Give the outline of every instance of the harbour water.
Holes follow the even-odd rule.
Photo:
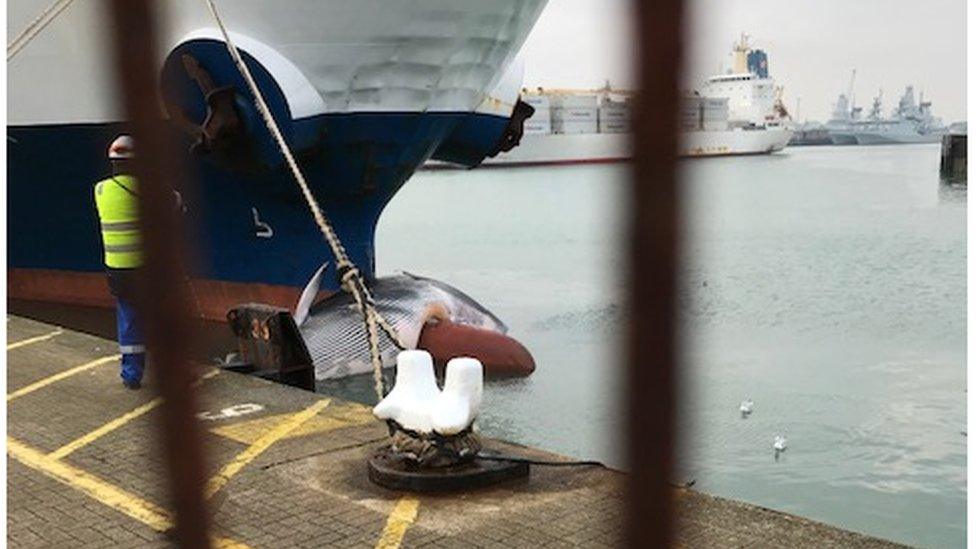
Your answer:
[[[939,185],[939,145],[791,148],[782,155],[685,164],[689,228],[684,301],[686,345],[686,395],[681,427],[686,437],[681,462],[698,489],[822,520],[843,527],[925,547],[962,547],[966,542],[966,190]],[[772,444],[775,435],[787,436],[789,449],[775,462]],[[756,411],[746,420],[737,413],[739,401],[753,398]]]
[[[686,252],[681,303],[685,353],[683,403],[679,426],[683,438],[678,481],[696,479],[695,489],[786,511],[902,542],[929,547],[961,546],[965,539],[966,483],[965,265],[966,191],[938,183],[938,145],[792,148],[779,155],[683,161],[680,167],[686,199]],[[379,272],[405,270],[442,279],[470,293],[509,324],[511,334],[531,348],[539,367],[530,378],[489,383],[480,426],[485,433],[620,467],[617,352],[620,348],[623,263],[620,215],[627,165],[422,172],[407,184],[383,215],[376,240]],[[347,380],[320,389],[369,401],[369,380]],[[772,446],[775,435],[788,437],[788,450],[776,461]],[[738,415],[739,402],[747,398],[755,401],[755,410],[747,420]]]

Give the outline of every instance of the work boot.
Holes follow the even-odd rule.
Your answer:
[[[143,374],[145,363],[145,354],[126,354],[122,356],[121,365],[121,369],[120,376],[125,387],[132,390],[138,390],[141,386],[141,381]]]

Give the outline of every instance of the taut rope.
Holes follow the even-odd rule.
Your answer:
[[[374,386],[378,400],[384,397],[384,388],[377,326],[379,326],[396,346],[401,349],[406,348],[396,331],[382,316],[376,309],[374,301],[357,267],[349,258],[343,245],[312,194],[307,182],[269,109],[250,71],[233,42],[218,12],[214,0],[204,0],[224,38],[229,53],[252,93],[256,106],[285,159],[295,180],[298,184],[316,222],[337,261],[337,269],[343,289],[351,293],[363,318],[367,330],[374,377]]]

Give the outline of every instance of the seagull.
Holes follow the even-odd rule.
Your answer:
[[[777,459],[781,453],[786,451],[787,447],[787,438],[777,434],[774,438],[773,446]]]
[[[740,403],[739,410],[743,418],[748,417],[752,413],[754,404],[751,399],[747,399]]]

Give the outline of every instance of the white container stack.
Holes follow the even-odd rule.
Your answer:
[[[681,129],[687,131],[719,131],[727,129],[729,112],[728,103],[728,98],[711,98],[692,95],[683,96],[681,103],[680,120]]]
[[[548,134],[552,133],[550,113],[550,97],[543,95],[532,94],[522,96],[521,100],[536,109],[532,116],[525,121],[523,126],[524,134]]]
[[[551,123],[553,133],[562,134],[579,134],[598,133],[598,97],[594,95],[561,94],[552,96],[550,101],[551,107]]]
[[[630,108],[628,103],[615,101],[608,98],[601,103],[599,110],[599,116],[598,127],[599,133],[628,133],[630,130]]]
[[[625,95],[618,94],[612,97],[606,91],[588,92],[558,91],[550,92],[540,88],[523,92],[521,100],[533,107],[536,112],[523,124],[524,134],[621,134],[630,132],[630,103]]]

